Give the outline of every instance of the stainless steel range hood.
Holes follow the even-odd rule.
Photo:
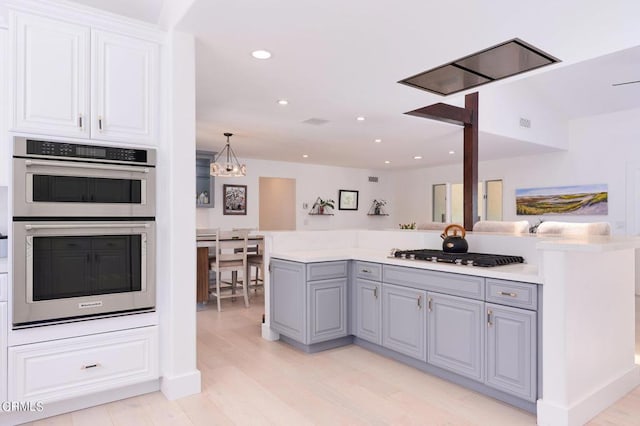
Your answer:
[[[447,95],[459,92],[498,80],[559,62],[558,59],[523,41],[516,38],[473,54],[402,80],[399,83],[441,95]]]

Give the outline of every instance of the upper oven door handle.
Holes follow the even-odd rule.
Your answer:
[[[63,167],[65,168],[94,169],[103,170],[132,172],[143,173],[149,173],[149,167],[130,166],[89,163],[82,163],[51,161],[26,159],[24,164],[28,167],[33,166]]]
[[[102,224],[96,223],[77,224],[79,223],[69,224],[26,224],[25,227],[26,230],[50,229],[64,229],[107,228],[150,228],[151,225],[148,223],[133,223],[123,222],[121,223],[106,223]]]

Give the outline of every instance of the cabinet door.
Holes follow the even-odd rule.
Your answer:
[[[10,140],[8,136],[8,121],[9,112],[4,109],[8,107],[7,99],[9,99],[8,74],[9,51],[8,48],[8,31],[0,27],[0,99],[3,99],[3,105],[7,105],[0,108],[0,186],[10,186],[9,173],[11,169]]]
[[[306,338],[305,303],[306,295],[305,264],[283,261],[272,259],[270,269],[270,307],[271,313],[270,320],[272,329],[299,342],[304,343]]]
[[[15,87],[13,130],[51,135],[79,137],[89,137],[89,49],[90,31],[88,27],[68,23],[34,15],[17,14],[14,17]]]
[[[377,344],[381,344],[381,283],[360,279],[356,279],[355,284],[355,307],[356,311],[355,326],[355,335],[360,338]]]
[[[480,381],[484,379],[484,306],[483,302],[435,293],[428,293],[428,308],[429,312],[428,329],[428,363]]]
[[[312,282],[308,283],[308,288],[309,338],[308,343],[316,343],[347,336],[347,299],[346,295],[347,283],[347,278],[340,278],[329,280]]]
[[[384,283],[382,287],[382,316],[383,320],[382,341],[382,346],[426,362],[426,310],[424,306],[426,302],[426,291],[391,285]]]
[[[7,332],[8,328],[7,313],[7,302],[1,302],[0,305],[0,370],[2,373],[0,376],[0,401],[7,401],[7,381],[6,377],[7,367]]]
[[[210,175],[210,165],[215,159],[215,153],[203,151],[196,151],[196,208],[214,208],[214,177]]]
[[[537,397],[537,357],[536,312],[490,304],[486,304],[488,322],[487,327],[487,373],[486,384],[500,390],[534,402]]]
[[[102,31],[93,30],[92,35],[92,105],[91,130],[92,138],[118,141],[148,143],[155,143],[157,135],[158,93],[159,70],[158,55],[159,48],[156,43]]]

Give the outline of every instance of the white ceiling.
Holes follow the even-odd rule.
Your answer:
[[[197,124],[198,148],[219,150],[224,142],[223,132],[233,132],[232,145],[240,157],[372,168],[420,167],[461,161],[462,132],[460,127],[404,115],[408,111],[440,101],[461,106],[464,94],[442,97],[398,84],[399,80],[517,36],[563,61],[559,64],[493,84],[505,90],[523,84],[548,101],[548,107],[568,119],[626,109],[640,107],[640,84],[612,88],[610,83],[640,79],[640,28],[635,17],[640,16],[640,1],[628,0],[603,3],[598,0],[539,0],[526,6],[511,0],[439,2],[424,0],[383,1],[379,0],[333,0],[313,1],[279,0],[196,0],[179,25],[179,29],[197,36]],[[480,132],[480,160],[549,152],[552,148]],[[85,4],[154,23],[159,18],[163,0],[80,0]],[[265,62],[251,58],[250,52],[259,48],[270,50],[274,56]],[[311,118],[329,120],[325,125],[314,125],[302,123]],[[290,101],[287,107],[276,104],[282,97]],[[363,123],[354,119],[360,115],[367,117]],[[424,160],[414,160],[413,155],[422,155]],[[480,109],[482,114],[482,87]]]

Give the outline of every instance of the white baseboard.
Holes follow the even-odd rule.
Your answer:
[[[631,391],[640,384],[640,366],[636,365],[621,376],[570,406],[566,407],[544,401],[544,399],[538,400],[537,405],[537,425],[542,426],[579,426],[584,424]]]
[[[201,374],[199,370],[195,370],[191,372],[177,376],[163,376],[161,380],[161,390],[162,392],[168,400],[173,400],[199,393],[201,392]]]
[[[262,326],[262,338],[269,341],[276,341],[280,339],[280,334],[270,329],[268,325],[263,323]]]

